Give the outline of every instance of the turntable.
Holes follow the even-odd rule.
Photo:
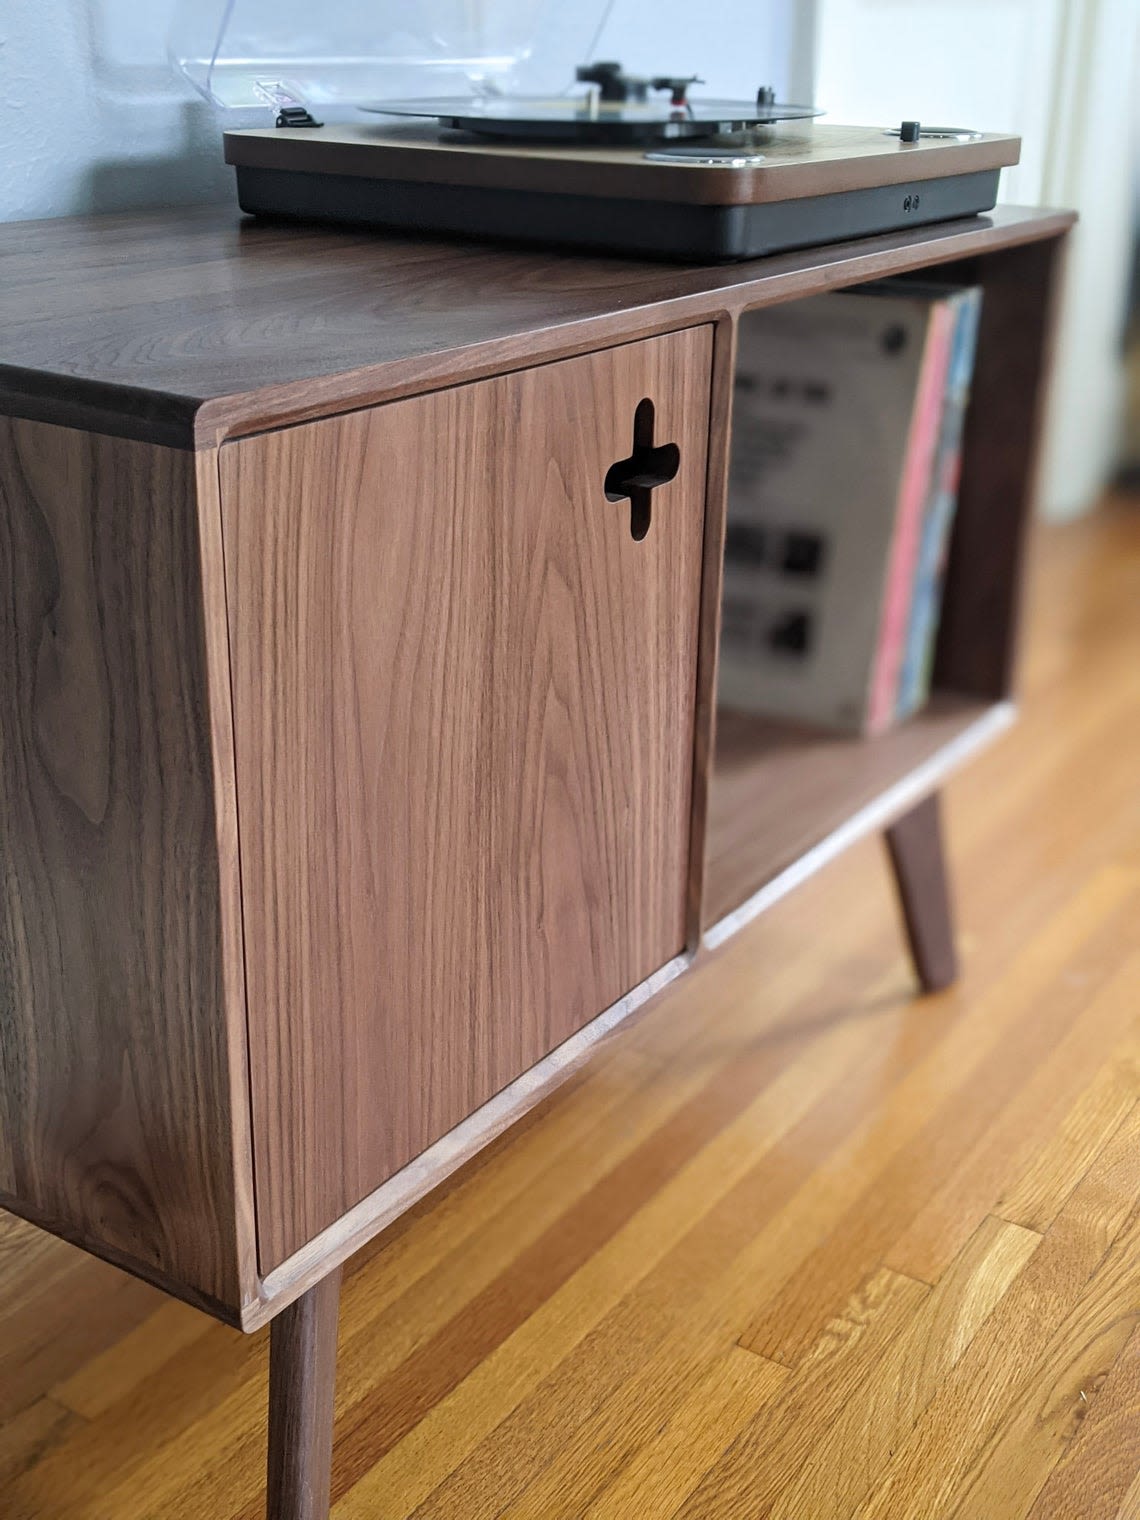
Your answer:
[[[537,45],[545,7],[520,0],[464,8],[439,1],[447,14],[423,19],[424,32],[372,57],[360,38],[340,38],[323,59],[254,61],[260,36],[220,35],[187,74],[206,94],[231,105],[237,75],[251,100],[274,106],[276,125],[224,132],[226,161],[235,168],[240,206],[255,215],[570,246],[694,261],[733,260],[972,215],[994,207],[1001,168],[1019,161],[1019,138],[909,120],[892,126],[853,127],[820,122],[814,106],[781,103],[766,85],[745,102],[704,96],[697,75],[639,76],[608,60],[578,67],[572,87],[542,95],[508,88]],[[452,81],[461,87],[425,97],[388,96],[387,82],[411,78]],[[463,34],[462,18],[479,16],[478,36]]]

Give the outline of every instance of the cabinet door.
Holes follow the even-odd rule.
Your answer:
[[[712,330],[698,328],[232,443],[222,450],[222,499],[232,663],[259,1244],[262,1271],[270,1270],[479,1106],[683,948]],[[648,474],[668,473],[669,456],[644,450],[676,444],[676,476],[648,496],[620,497],[611,465],[634,457],[635,414]]]

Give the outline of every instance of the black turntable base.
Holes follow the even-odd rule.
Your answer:
[[[685,100],[686,80],[652,81],[676,92],[672,101],[559,98],[554,100],[420,101],[379,106],[384,113],[433,118],[443,125],[291,125],[225,134],[226,160],[236,167],[240,205],[255,214],[572,246],[691,261],[734,260],[976,214],[994,207],[1001,167],[1018,162],[1020,139],[953,128],[922,128],[916,121],[891,130],[814,123],[811,108],[776,105],[762,90],[756,104]]]

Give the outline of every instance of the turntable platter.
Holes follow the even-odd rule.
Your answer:
[[[369,112],[403,117],[434,118],[446,127],[491,138],[626,145],[715,136],[763,127],[779,121],[805,119],[823,114],[810,105],[693,99],[677,105],[663,99],[607,101],[595,94],[557,97],[499,96],[383,101],[361,107]]]

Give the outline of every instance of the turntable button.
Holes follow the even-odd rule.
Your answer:
[[[919,121],[913,120],[902,120],[899,132],[900,141],[905,144],[917,143],[920,139],[921,133],[921,126]]]

